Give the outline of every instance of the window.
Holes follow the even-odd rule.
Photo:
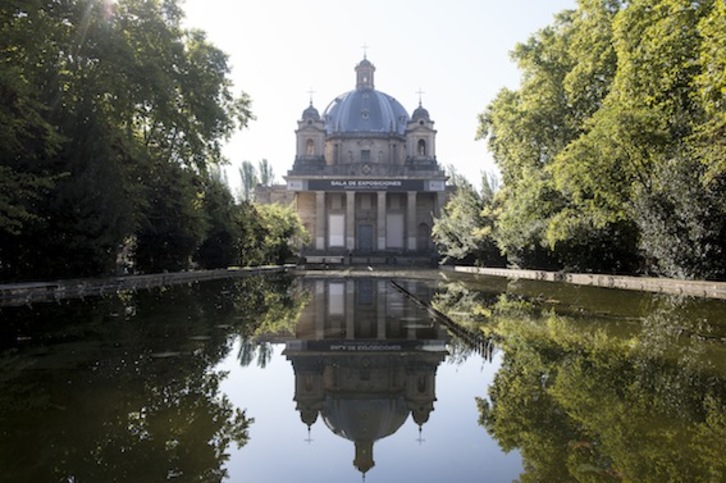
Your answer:
[[[345,215],[339,214],[331,214],[329,217],[328,224],[329,234],[328,243],[329,247],[345,247]]]
[[[361,162],[370,162],[370,150],[361,150]]]

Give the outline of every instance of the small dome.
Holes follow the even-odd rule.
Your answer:
[[[419,105],[414,111],[412,115],[412,121],[416,121],[423,120],[428,122],[430,119],[429,113],[419,102]]]
[[[311,119],[315,121],[319,121],[321,119],[318,110],[313,106],[311,101],[309,106],[304,110],[302,115],[302,119],[305,120]]]
[[[366,58],[368,57],[364,57],[357,65],[356,68],[367,67],[372,67],[374,68],[373,64]]]

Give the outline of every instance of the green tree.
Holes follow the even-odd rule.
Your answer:
[[[256,209],[260,217],[260,222],[265,234],[262,243],[265,263],[276,264],[285,263],[297,253],[302,245],[308,241],[308,235],[297,213],[292,205],[285,206],[278,204],[267,204],[263,205],[256,205]]]
[[[197,250],[196,259],[201,267],[207,269],[224,268],[239,264],[240,256],[238,241],[241,235],[240,225],[237,220],[239,208],[235,203],[234,198],[219,171],[211,175],[205,180],[203,192],[202,209],[205,215],[208,228],[203,241]]]
[[[274,183],[275,177],[274,171],[271,165],[267,159],[263,158],[258,164],[259,180],[259,184],[262,186],[269,187]]]
[[[148,186],[147,205],[145,209],[145,216],[141,227],[136,234],[136,269],[146,273],[166,271],[178,271],[189,268],[197,247],[203,242],[207,226],[199,190],[196,184],[196,176],[188,169],[174,163],[159,163],[149,175],[147,182]]]
[[[241,180],[239,195],[240,200],[250,202],[254,201],[254,192],[255,188],[259,183],[257,172],[255,166],[249,161],[243,161],[239,171]]]
[[[479,138],[488,138],[488,145],[500,170],[504,186],[499,196],[496,240],[511,263],[546,268],[556,265],[556,258],[547,247],[546,232],[548,222],[565,204],[555,187],[551,176],[546,169],[558,152],[577,134],[575,120],[563,83],[574,62],[568,55],[568,47],[571,43],[573,12],[564,12],[557,17],[555,25],[542,30],[530,38],[526,43],[517,45],[511,55],[523,72],[522,86],[516,91],[504,89],[479,117]]]
[[[694,142],[696,149],[696,157],[707,166],[705,181],[708,189],[711,184],[723,186],[726,175],[726,76],[722,73],[726,72],[726,57],[723,53],[726,49],[726,39],[723,33],[726,28],[726,4],[716,1],[708,14],[703,15],[698,25],[698,32],[702,38],[698,57],[700,69],[698,74],[695,78],[696,98],[704,112],[704,120],[694,128]]]
[[[705,191],[700,185],[703,174],[689,144],[695,126],[703,120],[705,111],[699,103],[694,87],[701,71],[698,52],[703,52],[699,26],[714,8],[714,2],[697,2],[684,7],[680,1],[642,1],[630,2],[613,20],[613,36],[618,65],[612,88],[601,109],[593,115],[585,135],[565,149],[554,167],[558,188],[572,196],[574,215],[563,214],[552,236],[557,239],[578,217],[597,227],[637,225],[640,237],[640,246],[655,264],[652,268],[666,275],[684,277],[725,276],[724,266],[716,260],[723,259],[724,241],[722,188],[716,183]],[[718,150],[718,144],[712,146],[712,153]]]
[[[67,2],[5,2],[0,9],[1,48],[0,93],[4,100],[0,116],[0,170],[8,175],[2,179],[14,194],[0,199],[0,235],[3,247],[13,246],[0,252],[0,269],[6,278],[91,275],[112,272],[119,251],[136,233],[148,229],[158,207],[159,179],[174,183],[174,179],[160,175],[166,168],[164,164],[181,166],[202,178],[208,166],[221,162],[221,142],[237,127],[244,126],[251,117],[247,95],[232,96],[226,56],[206,40],[203,33],[182,29],[182,11],[175,1],[122,0],[118,2],[74,0]],[[187,204],[195,202],[200,190],[189,190]]]
[[[436,244],[439,251],[445,257],[444,262],[451,260],[465,263],[495,266],[502,266],[504,261],[495,242],[492,237],[493,218],[489,213],[494,194],[489,179],[483,178],[482,194],[478,193],[476,189],[464,178],[452,171],[452,177],[456,183],[456,190],[442,210],[440,217],[435,219],[432,231],[432,238]]]
[[[266,233],[261,217],[255,205],[246,201],[242,201],[237,207],[235,221],[239,230],[239,237],[237,241],[237,245],[240,259],[240,264],[244,266],[254,266],[266,263],[266,248],[263,243]]]
[[[722,32],[726,21],[722,2],[707,1],[684,4],[676,0],[640,0],[631,2],[596,0],[579,0],[577,10],[560,13],[555,22],[515,48],[513,55],[524,75],[519,90],[503,90],[480,117],[479,135],[488,139],[489,146],[502,173],[504,186],[498,195],[494,236],[511,262],[527,266],[551,265],[574,270],[634,271],[648,259],[647,268],[667,275],[685,277],[723,277],[726,273],[722,262],[726,241],[723,224],[724,202],[723,161],[726,151],[723,141],[723,75]]]

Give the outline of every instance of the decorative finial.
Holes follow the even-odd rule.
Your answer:
[[[310,444],[314,441],[311,437],[311,428],[309,424],[308,427],[308,433],[307,437],[304,441]]]
[[[419,425],[419,436],[417,439],[417,443],[418,441],[419,445],[423,445],[421,444],[426,441],[426,440],[422,438],[422,425]]]
[[[423,106],[422,105],[422,95],[425,93],[420,87],[418,91],[416,91],[416,95],[417,93],[419,97],[419,107]]]
[[[310,106],[314,105],[313,104],[313,94],[316,92],[311,88],[306,92],[309,94],[309,98]]]

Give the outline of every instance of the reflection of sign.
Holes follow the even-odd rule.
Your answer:
[[[352,340],[300,340],[290,341],[286,344],[287,350],[296,351],[312,351],[345,353],[368,352],[390,352],[408,350],[439,351],[446,351],[445,341],[439,340],[414,340],[406,339],[401,340],[360,341]]]
[[[402,346],[399,344],[387,344],[365,343],[358,343],[354,344],[346,343],[340,344],[331,344],[329,351],[346,351],[350,352],[363,351],[395,351],[402,350]]]
[[[312,179],[307,181],[307,189],[313,191],[342,191],[346,190],[365,191],[431,191],[430,184],[436,181],[422,180],[400,179],[327,179],[323,180],[317,179]]]

